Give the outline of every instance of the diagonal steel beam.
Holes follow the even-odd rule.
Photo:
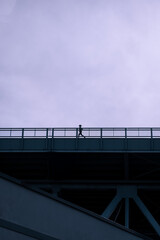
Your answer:
[[[160,226],[149,211],[145,205],[138,196],[137,194],[134,198],[133,198],[137,205],[140,209],[149,222],[152,226],[159,236],[160,236]]]
[[[103,217],[108,218],[109,218],[117,206],[118,204],[121,200],[122,199],[120,195],[118,194],[117,194],[105,210],[102,215]]]

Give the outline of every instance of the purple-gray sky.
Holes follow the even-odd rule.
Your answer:
[[[160,0],[154,0],[48,0],[0,0],[0,127],[75,127],[79,124],[88,127],[101,127],[160,126],[160,112],[159,108],[160,98]]]

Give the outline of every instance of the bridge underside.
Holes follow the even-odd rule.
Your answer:
[[[22,184],[16,180],[3,174],[0,174],[0,187],[2,194],[0,200],[1,211],[0,222],[0,237],[4,240],[12,239],[13,240],[22,239],[31,240],[29,239],[50,240],[66,239],[75,240],[83,240],[81,239],[90,240],[104,239],[113,240],[111,239],[117,240],[121,239],[126,240],[138,240],[147,239],[143,236],[133,231],[127,229],[90,211],[81,208],[64,200],[52,196],[39,190],[35,190]]]
[[[86,152],[26,152],[23,151],[19,152],[0,152],[0,168],[2,172],[19,179],[24,183],[36,189],[40,189],[54,196],[60,197],[112,220],[136,231],[144,234],[154,239],[159,239],[160,208],[159,204],[160,200],[160,152],[154,152]]]

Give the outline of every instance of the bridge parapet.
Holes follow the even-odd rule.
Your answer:
[[[140,151],[144,152],[153,151],[160,152],[160,128],[83,128],[83,135],[79,134],[79,128],[0,128],[0,151],[93,151],[116,151],[120,152],[129,151]]]
[[[0,128],[0,138],[77,138],[82,137],[79,133],[79,128]],[[160,128],[83,128],[83,135],[87,138],[160,138]]]

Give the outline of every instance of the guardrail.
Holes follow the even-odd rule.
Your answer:
[[[82,128],[82,133],[83,135],[80,134],[79,128],[0,128],[0,138],[84,138],[82,137],[89,138],[160,138],[160,128]]]

